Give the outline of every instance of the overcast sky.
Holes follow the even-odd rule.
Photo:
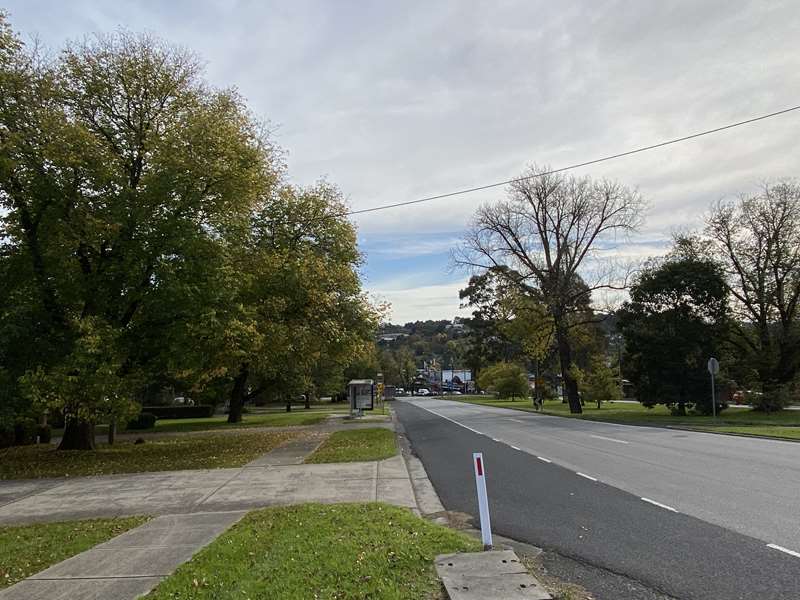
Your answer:
[[[341,187],[354,209],[413,199],[514,177],[530,162],[560,167],[800,104],[800,3],[793,1],[580,2],[427,0],[423,1],[203,1],[5,0],[12,24],[26,39],[35,36],[55,50],[68,40],[121,27],[148,31],[196,51],[207,63],[207,78],[218,87],[237,86],[256,114],[273,124],[277,143],[287,150],[292,180],[305,185],[323,177]],[[672,230],[698,227],[711,201],[754,190],[765,179],[798,176],[800,116],[798,112],[695,141],[579,170],[579,174],[612,177],[639,188],[650,204],[645,227],[623,252],[644,257],[663,252]],[[448,269],[448,251],[458,240],[476,206],[503,197],[503,188],[357,217],[360,244],[368,259],[363,273],[367,290],[393,303],[393,321],[451,317],[458,313],[458,293],[469,274]]]

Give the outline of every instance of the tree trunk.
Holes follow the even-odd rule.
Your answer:
[[[231,393],[229,405],[228,423],[240,423],[242,420],[242,414],[245,398],[245,393],[247,381],[249,374],[249,365],[245,363],[241,365],[239,373],[234,380],[234,384]]]
[[[287,396],[286,399],[285,411],[288,413],[291,412],[292,408],[292,403],[291,396]]]
[[[113,445],[115,441],[116,432],[117,430],[117,426],[116,419],[112,419],[109,424],[108,435],[108,444]]]
[[[562,377],[566,394],[567,401],[569,404],[571,414],[581,414],[582,410],[581,403],[578,392],[577,382],[571,374],[572,359],[571,358],[571,347],[566,329],[557,325],[556,328],[556,334]]]
[[[58,450],[95,450],[95,430],[94,423],[80,420],[72,416],[68,416],[65,422],[65,428]]]
[[[310,409],[311,405],[310,406],[311,399],[311,395],[310,391],[306,391],[304,408],[306,409]]]

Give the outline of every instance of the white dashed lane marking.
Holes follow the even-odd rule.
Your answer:
[[[595,482],[599,481],[595,478],[586,474],[580,472],[576,472],[577,475],[581,477],[585,478],[594,482]]]
[[[800,558],[800,553],[775,544],[767,544],[767,547],[780,551],[795,557]]]
[[[676,513],[678,512],[675,508],[641,496],[641,500],[659,507]]]
[[[546,458],[539,456],[536,457],[536,458],[542,461],[547,463],[551,463],[552,461]]]
[[[629,444],[630,442],[622,440],[607,437],[591,434],[590,433],[590,437],[607,441],[623,444]]]

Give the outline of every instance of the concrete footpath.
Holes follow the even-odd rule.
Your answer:
[[[402,455],[376,462],[321,464],[302,464],[304,458],[316,449],[326,436],[318,435],[291,441],[240,468],[147,473],[41,481],[0,481],[0,525],[130,515],[149,515],[157,517],[141,526],[51,567],[1,592],[0,600],[132,600],[143,595],[242,517],[249,509],[310,502],[338,503],[380,501],[408,508],[420,515],[411,478]]]
[[[17,481],[0,481],[0,495],[5,501],[0,507],[0,524],[10,524],[131,515],[157,515],[199,512],[244,510],[275,505],[285,505],[308,502],[356,502],[379,501],[418,510],[408,470],[401,456],[375,462],[320,464],[274,464],[288,461],[286,454],[278,454],[273,458],[267,455],[241,468],[163,472],[73,478],[43,482]]]
[[[163,579],[242,517],[247,511],[238,511],[162,516],[36,574],[0,593],[0,600],[130,600],[146,594]]]

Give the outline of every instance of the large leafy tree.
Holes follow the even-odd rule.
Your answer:
[[[302,393],[313,394],[317,385],[330,388],[342,381],[331,381],[334,371],[338,376],[353,361],[372,350],[374,333],[379,315],[363,295],[358,272],[361,256],[357,248],[355,229],[344,216],[345,210],[338,191],[330,185],[322,184],[305,190],[285,186],[255,213],[245,242],[231,251],[230,270],[237,274],[237,282],[231,286],[232,296],[216,308],[217,329],[210,338],[212,351],[216,347],[213,365],[231,380],[229,422],[241,421],[241,409],[248,399],[262,393],[277,394],[290,406],[291,396]]]
[[[459,292],[463,308],[472,308],[471,317],[465,320],[467,328],[465,359],[468,366],[477,374],[485,367],[498,362],[518,359],[522,358],[522,347],[503,328],[508,310],[506,298],[513,293],[508,280],[494,269],[487,269],[485,272],[471,276],[467,286]]]
[[[93,426],[116,396],[126,405],[131,397],[97,391],[89,351],[100,332],[117,364],[113,373],[120,385],[105,382],[109,390],[132,390],[130,384],[164,372],[163,357],[190,343],[189,326],[215,287],[226,279],[215,267],[225,269],[227,262],[213,260],[250,226],[250,216],[280,176],[280,162],[235,92],[210,89],[201,79],[196,59],[151,37],[122,33],[67,48],[55,61],[47,62],[14,43],[4,49],[0,85],[0,198],[3,209],[3,270],[11,274],[4,292],[0,328],[4,344],[27,349],[4,366],[14,377],[38,367],[42,373],[38,396],[51,398],[51,407],[66,411],[66,426],[61,448],[92,448],[94,443]],[[67,396],[63,378],[94,391],[78,399]]]
[[[702,411],[711,413],[711,403],[706,363],[709,357],[718,356],[725,341],[729,322],[727,292],[723,272],[717,263],[690,252],[682,252],[680,247],[663,262],[653,262],[640,273],[630,291],[630,301],[625,303],[618,313],[618,325],[625,339],[627,373],[636,386],[639,400],[646,405],[665,404],[684,415],[687,405],[695,405]]]

